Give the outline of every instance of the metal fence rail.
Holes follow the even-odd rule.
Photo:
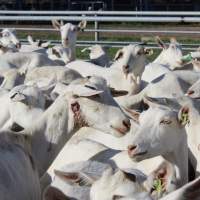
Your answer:
[[[140,16],[182,16],[200,16],[200,12],[188,11],[185,12],[181,11],[139,11],[71,11],[65,10],[67,11],[16,11],[0,10],[0,14],[13,15],[55,15],[83,15],[81,14],[90,15],[104,16],[106,15],[119,16],[123,15],[124,16],[135,16],[133,15]]]
[[[169,23],[173,23],[188,22],[186,23],[195,22],[200,22],[200,12],[163,12],[141,11],[136,11],[130,12],[124,11],[120,12],[112,11],[10,11],[0,10],[0,22],[12,21],[13,22],[19,21],[20,22],[28,22],[26,21],[35,22],[49,22],[53,19],[58,19],[68,21],[75,21],[86,20],[90,22],[94,22],[94,29],[86,29],[85,32],[91,32],[95,34],[95,41],[78,41],[78,44],[84,46],[90,45],[96,43],[102,44],[115,47],[123,46],[129,42],[104,41],[100,41],[99,34],[102,33],[128,33],[130,34],[141,33],[148,34],[146,33],[159,34],[181,34],[196,35],[200,34],[200,31],[193,31],[163,30],[149,30],[143,29],[139,30],[133,29],[103,29],[99,28],[99,23],[104,22],[132,22],[159,23],[164,22]],[[22,28],[16,27],[16,30],[25,31],[57,31],[51,28],[26,28]],[[184,49],[192,49],[196,48],[197,44],[193,45],[184,45]]]

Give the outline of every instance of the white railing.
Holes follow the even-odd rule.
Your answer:
[[[196,35],[200,34],[200,31],[193,31],[163,30],[150,30],[144,29],[140,30],[132,29],[99,29],[99,23],[104,22],[130,22],[161,23],[165,22],[169,23],[190,22],[200,22],[200,12],[164,12],[142,11],[132,11],[134,12],[126,11],[65,11],[8,11],[2,10],[0,13],[0,22],[5,22],[9,21],[17,22],[15,21],[28,22],[26,21],[35,22],[45,22],[53,20],[51,19],[56,19],[68,21],[79,21],[84,19],[90,22],[94,22],[94,29],[86,29],[85,32],[93,32],[95,35],[95,41],[82,41],[77,43],[84,45],[95,43],[105,44],[113,46],[122,46],[126,43],[127,44],[128,42],[120,42],[108,41],[106,42],[100,41],[99,34],[107,32],[110,33],[137,33],[168,34],[170,35],[175,34],[179,34]],[[17,30],[24,31],[55,31],[54,29],[48,28],[22,28],[16,27]],[[185,45],[189,48],[196,48],[196,45]],[[2,25],[1,28],[5,28]]]

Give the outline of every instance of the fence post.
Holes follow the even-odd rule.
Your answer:
[[[95,20],[94,24],[95,32],[95,40],[96,42],[99,41],[99,32],[97,31],[95,31],[99,29],[99,25],[98,21]],[[96,14],[95,17],[97,16]]]

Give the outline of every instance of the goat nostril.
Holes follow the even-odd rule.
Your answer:
[[[186,93],[189,95],[195,94],[194,93],[194,91],[192,90],[190,90]]]
[[[137,147],[137,145],[129,145],[128,148],[128,152],[130,152],[136,149]]]
[[[16,48],[20,49],[21,47],[21,43],[17,43],[16,46]]]
[[[123,68],[127,70],[129,69],[129,65],[124,65]]]
[[[124,119],[126,120],[122,120],[124,121],[122,122],[125,127],[129,130],[131,126],[130,120],[128,119]]]

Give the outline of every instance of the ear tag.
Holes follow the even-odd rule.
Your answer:
[[[189,62],[193,60],[193,58],[191,54],[192,53],[190,53],[186,55],[181,58],[182,61]]]
[[[162,179],[155,179],[153,183],[153,188],[158,194],[158,196],[162,196],[161,195],[164,191],[164,185],[161,180]]]
[[[187,113],[182,113],[181,116],[180,123],[183,125],[189,124],[190,120],[189,119],[189,114]]]

